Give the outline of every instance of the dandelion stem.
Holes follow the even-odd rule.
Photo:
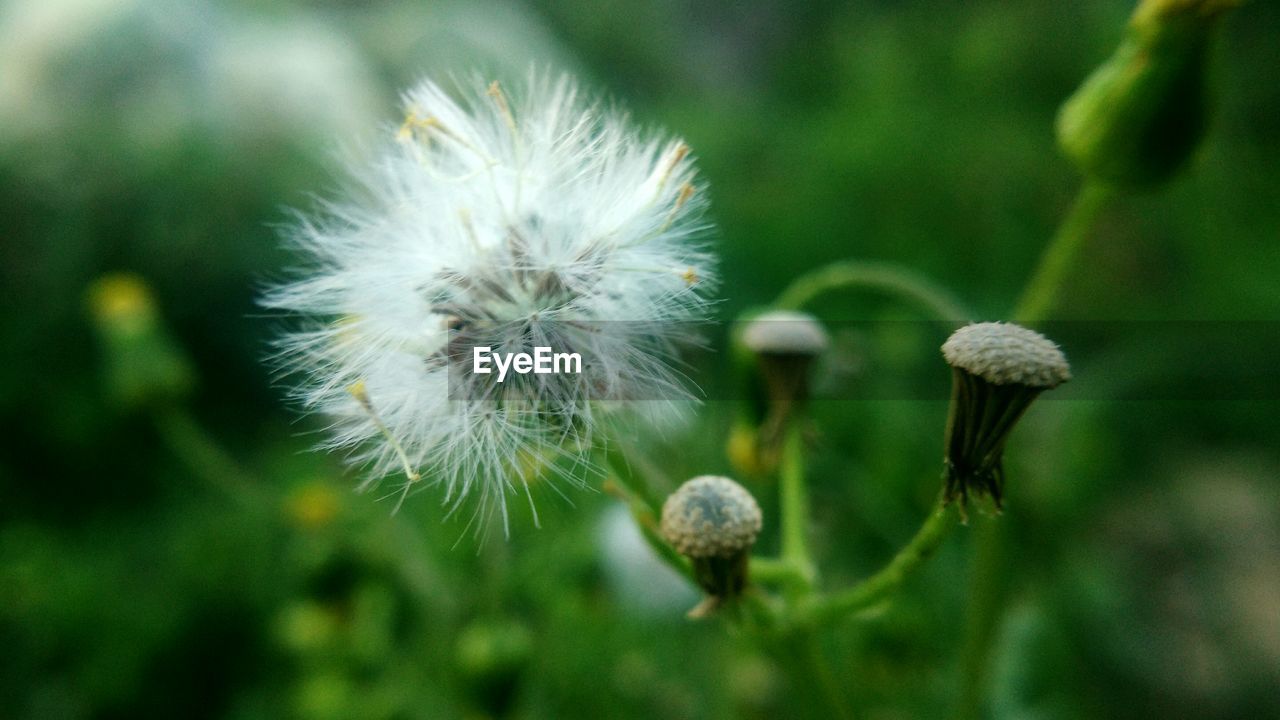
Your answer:
[[[765,637],[776,633],[779,620],[779,612],[773,603],[772,598],[754,587],[748,587],[740,597],[740,611],[737,619],[742,626],[761,637]]]
[[[869,608],[885,600],[898,590],[911,575],[930,558],[955,526],[955,513],[939,502],[934,508],[911,540],[880,570],[851,588],[816,601],[798,618],[801,623],[820,626]]]
[[[796,567],[792,564],[776,558],[762,557],[751,557],[749,575],[752,582],[763,585],[802,586],[809,582],[808,578]]]
[[[670,491],[671,483],[664,473],[621,439],[612,436],[604,445],[604,455],[606,463],[620,484],[645,507],[655,514],[660,508],[664,499],[655,488],[655,484],[660,484],[663,491]]]
[[[1014,310],[1013,317],[1015,321],[1025,323],[1043,320],[1054,310],[1066,279],[1079,258],[1094,222],[1112,194],[1110,189],[1100,184],[1087,182],[1078,193],[1071,207],[1044,251]]]
[[[626,503],[643,537],[659,558],[691,582],[696,584],[691,564],[663,539],[658,529],[657,513],[660,506],[654,497],[650,486],[635,469],[633,464],[617,442],[609,442],[603,452],[610,471],[609,481],[605,486],[605,490]]]
[[[830,264],[802,276],[794,281],[775,301],[775,307],[786,309],[799,309],[824,293],[843,288],[854,288],[874,290],[896,296],[926,311],[937,319],[947,321],[962,321],[973,317],[963,304],[950,293],[923,276],[895,264],[847,260]]]
[[[256,487],[251,477],[185,409],[173,405],[156,409],[153,415],[153,421],[164,442],[172,453],[188,465],[194,474],[215,490],[238,502],[250,502]]]
[[[832,716],[838,718],[849,720],[853,719],[853,714],[831,671],[829,664],[825,662],[818,636],[814,634],[806,634],[803,639],[807,647],[813,669],[819,684],[832,709]]]
[[[807,696],[823,706],[823,711],[812,716],[840,720],[851,720],[854,716],[830,669],[823,656],[817,635],[806,631],[796,631],[778,638],[772,649],[790,677],[796,696]]]
[[[794,423],[788,428],[782,452],[779,481],[781,525],[781,560],[792,568],[804,582],[799,589],[804,589],[813,585],[816,574],[809,547],[808,530],[810,510],[809,494],[804,469],[804,453],[802,430]]]
[[[692,567],[688,560],[683,557],[668,543],[661,536],[650,516],[648,521],[645,520],[645,511],[631,504],[632,513],[644,538],[660,559],[691,583],[697,584]]]
[[[961,685],[956,717],[961,720],[975,719],[983,716],[984,695],[986,687],[992,647],[1002,608],[1003,598],[1008,588],[1004,542],[1004,523],[991,518],[981,524],[974,532],[974,553],[968,597],[969,606],[960,663]]]

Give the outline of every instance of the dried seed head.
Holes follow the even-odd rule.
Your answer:
[[[680,553],[691,558],[730,558],[746,552],[753,545],[762,525],[762,513],[756,501],[746,489],[728,477],[707,475],[696,477],[686,482],[666,500],[662,508],[661,530],[664,537]]]
[[[1004,483],[1003,450],[1012,429],[1039,394],[1070,379],[1069,364],[1058,346],[1038,333],[1011,323],[988,322],[968,325],[954,332],[941,348],[944,358],[953,368],[952,398],[944,441],[945,451],[944,494],[947,502],[959,500],[962,513],[971,494],[991,496],[997,510],[1001,507]]]
[[[749,401],[742,406],[742,412],[731,439],[734,444],[729,450],[735,468],[748,475],[764,474],[776,467],[782,438],[787,428],[801,415],[810,395],[810,378],[815,359],[830,346],[828,334],[816,318],[806,313],[786,310],[773,310],[749,317],[734,336],[735,360],[739,365]]]
[[[764,355],[817,356],[829,346],[829,338],[821,324],[811,315],[802,312],[778,310],[765,313],[751,320],[744,329],[742,339],[744,346],[756,353]]]
[[[942,352],[948,364],[996,385],[1014,384],[1045,389],[1056,387],[1071,378],[1069,364],[1058,346],[1039,333],[1011,323],[986,322],[967,325],[954,332],[942,346]]]

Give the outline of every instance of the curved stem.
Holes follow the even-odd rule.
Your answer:
[[[773,305],[785,309],[799,309],[823,293],[842,288],[858,288],[875,290],[902,298],[940,320],[960,322],[974,317],[963,304],[947,291],[921,275],[893,264],[847,260],[830,264],[797,278],[777,299]]]
[[[812,585],[816,574],[809,547],[808,528],[810,517],[809,494],[804,469],[804,453],[802,432],[797,423],[792,423],[786,431],[780,466],[779,484],[781,525],[781,560],[796,570],[804,581],[802,588]]]
[[[915,535],[881,570],[849,589],[816,601],[800,618],[803,623],[819,626],[838,620],[878,604],[896,592],[913,573],[930,558],[955,526],[955,514],[949,507],[938,504],[924,521]]]
[[[1110,189],[1100,184],[1087,182],[1079,191],[1070,209],[1045,249],[1031,278],[1027,283],[1013,313],[1013,320],[1020,322],[1028,322],[1045,319],[1054,309],[1068,274],[1076,263],[1088,237],[1089,231],[1100,212],[1112,194]]]

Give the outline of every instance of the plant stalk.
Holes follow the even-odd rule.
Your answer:
[[[787,429],[781,458],[779,480],[781,527],[781,560],[795,570],[804,581],[803,590],[813,585],[816,573],[811,554],[808,535],[810,519],[810,499],[804,468],[804,450],[803,433],[798,423],[793,422]]]
[[[818,600],[797,619],[800,623],[811,626],[822,626],[877,605],[898,590],[909,577],[933,555],[955,526],[955,513],[950,508],[939,503],[924,521],[912,539],[879,571],[849,589]]]
[[[1093,182],[1086,182],[1079,191],[1071,207],[1044,251],[1013,312],[1014,322],[1029,323],[1047,319],[1057,306],[1063,286],[1080,257],[1094,222],[1112,195],[1112,191],[1106,186]]]
[[[949,292],[926,278],[911,271],[893,264],[848,260],[831,264],[806,274],[795,280],[775,301],[774,306],[783,309],[799,309],[824,293],[843,288],[862,288],[896,296],[924,310],[939,321],[961,322],[972,318],[972,314]]]

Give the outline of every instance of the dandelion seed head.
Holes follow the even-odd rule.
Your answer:
[[[455,97],[430,81],[406,92],[404,122],[387,131],[387,140],[370,163],[353,169],[356,186],[351,198],[326,204],[323,218],[300,220],[291,236],[309,265],[265,297],[265,305],[302,315],[309,324],[282,339],[279,356],[283,368],[305,377],[297,394],[305,406],[332,419],[327,447],[344,450],[369,469],[369,485],[394,472],[415,484],[415,473],[443,488],[444,501],[454,506],[473,495],[506,514],[505,497],[530,481],[519,457],[570,458],[578,483],[606,416],[624,406],[665,404],[629,402],[640,397],[678,403],[690,397],[670,362],[685,338],[680,328],[707,316],[714,267],[702,245],[704,194],[697,185],[689,149],[682,141],[638,133],[616,112],[585,98],[571,79],[532,77],[517,91],[477,81]],[[471,373],[470,349],[478,344],[513,353],[541,346],[582,355],[583,372],[528,375],[501,385]]]

